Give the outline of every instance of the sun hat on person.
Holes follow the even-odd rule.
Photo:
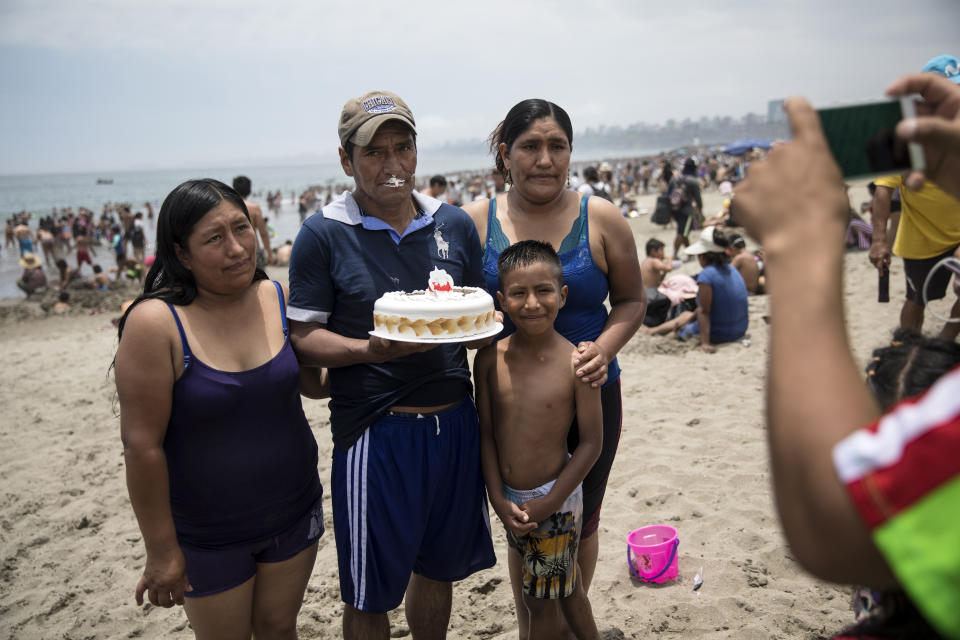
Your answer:
[[[716,227],[709,226],[704,228],[698,240],[684,250],[687,255],[697,255],[705,253],[724,253],[728,247],[722,247],[714,242],[714,234]]]
[[[960,58],[946,54],[942,54],[935,57],[926,63],[922,69],[925,72],[933,72],[946,77],[955,83],[960,84]]]
[[[20,266],[26,269],[34,269],[42,266],[42,262],[39,257],[32,253],[26,253],[20,258],[19,262]]]
[[[406,124],[416,133],[414,117],[405,102],[396,94],[385,91],[373,91],[347,101],[342,110],[339,122],[338,131],[341,144],[345,146],[347,142],[363,147],[370,143],[379,127],[387,122],[396,120]]]

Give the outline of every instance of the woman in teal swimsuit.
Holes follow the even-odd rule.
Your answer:
[[[641,325],[646,303],[637,252],[632,230],[615,205],[601,198],[585,198],[567,188],[572,140],[572,126],[565,111],[553,103],[531,98],[514,106],[491,136],[491,151],[495,154],[497,169],[512,187],[492,200],[476,200],[465,207],[476,225],[483,248],[484,275],[491,293],[497,290],[496,260],[504,248],[520,240],[539,240],[551,243],[560,256],[569,292],[567,302],[556,319],[555,329],[578,347],[577,374],[583,382],[602,388],[604,418],[604,443],[602,455],[584,481],[583,529],[578,557],[586,590],[591,584],[599,549],[597,531],[601,502],[619,438],[621,417],[619,369],[615,356]],[[509,555],[510,573],[519,572],[519,560]],[[526,620],[521,618],[521,637],[525,637]],[[611,309],[608,313],[603,301],[609,298]]]

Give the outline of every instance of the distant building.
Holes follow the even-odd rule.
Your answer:
[[[780,99],[781,100],[772,100],[768,102],[768,111],[767,120],[768,124],[779,124],[787,122],[787,117],[783,109],[784,100]]]

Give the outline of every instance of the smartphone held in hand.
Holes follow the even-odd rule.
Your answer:
[[[916,96],[907,96],[896,100],[879,101],[818,109],[818,115],[831,152],[845,178],[886,175],[911,171],[922,171],[924,167],[923,151],[919,144],[905,142],[895,135],[896,126],[902,119],[916,117]]]
[[[880,270],[878,282],[878,302],[883,303],[889,302],[889,268],[885,266]]]

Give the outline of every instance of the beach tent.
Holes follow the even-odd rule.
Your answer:
[[[768,140],[758,139],[741,139],[732,143],[723,149],[724,153],[737,156],[742,155],[754,148],[770,149],[772,143]]]

